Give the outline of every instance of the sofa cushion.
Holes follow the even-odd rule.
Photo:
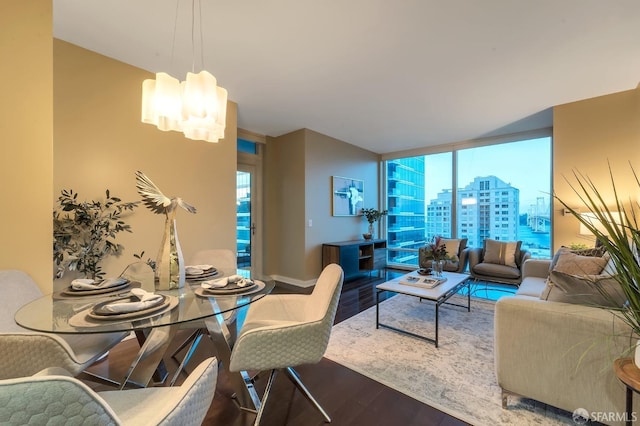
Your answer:
[[[529,296],[537,298],[540,298],[547,285],[547,279],[538,277],[525,277],[522,281],[517,290],[516,294],[520,296]]]
[[[473,267],[473,271],[475,274],[501,278],[516,279],[520,278],[520,270],[516,267],[512,267],[510,266],[484,262],[477,264]]]
[[[576,275],[568,274],[555,270],[550,273],[545,289],[540,297],[544,300],[566,303],[596,306],[599,307],[622,307],[626,301],[626,297],[620,285],[613,276],[608,274],[596,275]]]
[[[608,261],[608,257],[586,256],[580,255],[570,251],[561,251],[555,264],[552,268],[552,272],[555,271],[570,275],[597,275],[601,273]]]
[[[515,242],[505,242],[489,239],[485,239],[484,244],[483,263],[487,263],[499,265],[504,265],[517,268],[516,260],[519,256],[521,241]]]

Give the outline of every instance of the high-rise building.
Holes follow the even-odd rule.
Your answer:
[[[388,210],[387,221],[387,230],[388,262],[395,263],[417,265],[418,254],[417,249],[425,244],[425,159],[423,155],[418,157],[404,158],[387,161],[387,206]]]
[[[457,228],[456,234],[458,238],[468,238],[468,247],[482,247],[483,240],[487,238],[505,241],[513,241],[518,240],[519,210],[519,189],[514,187],[494,176],[476,177],[470,184],[457,190],[456,203],[458,211]],[[436,198],[430,201],[427,207],[427,238],[437,235],[444,236],[449,236],[452,218],[451,195],[449,191],[442,191]]]

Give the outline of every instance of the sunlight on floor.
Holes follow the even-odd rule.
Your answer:
[[[513,285],[502,284],[482,281],[471,281],[469,288],[471,292],[471,296],[484,299],[495,301],[501,297],[507,295],[513,295],[517,292],[517,287]],[[462,290],[466,296],[466,288]]]

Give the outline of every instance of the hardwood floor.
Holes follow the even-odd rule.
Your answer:
[[[323,359],[319,364],[296,367],[303,382],[331,417],[333,425],[435,425],[450,426],[467,424],[459,420],[327,359]],[[308,426],[325,424],[322,417],[300,393],[284,374],[278,374],[265,410],[262,424],[266,426]],[[375,285],[405,273],[401,271],[381,271],[380,276],[367,276],[344,283],[335,322],[340,322],[374,305],[375,301]],[[256,415],[239,410],[231,397],[232,393],[223,367],[219,374],[215,397],[203,425],[245,426],[253,424]],[[115,347],[107,359],[91,367],[91,371],[113,377],[122,377],[138,347],[134,338]],[[209,339],[203,339],[189,365],[192,369],[199,361],[216,352]],[[256,377],[256,388],[262,393],[268,376],[266,372]],[[176,368],[178,363],[166,356],[164,360],[171,375]],[[172,346],[176,346],[190,333],[186,330],[178,335]],[[274,291],[281,293],[296,291],[279,285]],[[99,390],[108,389],[103,386],[87,382],[92,387]]]

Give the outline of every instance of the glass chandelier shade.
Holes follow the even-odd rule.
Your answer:
[[[227,91],[217,85],[215,77],[205,70],[198,73],[187,73],[186,80],[182,82],[166,73],[161,72],[156,74],[156,80],[148,79],[143,81],[142,106],[142,122],[155,125],[162,131],[180,131],[189,139],[217,142],[224,137],[226,117]]]

